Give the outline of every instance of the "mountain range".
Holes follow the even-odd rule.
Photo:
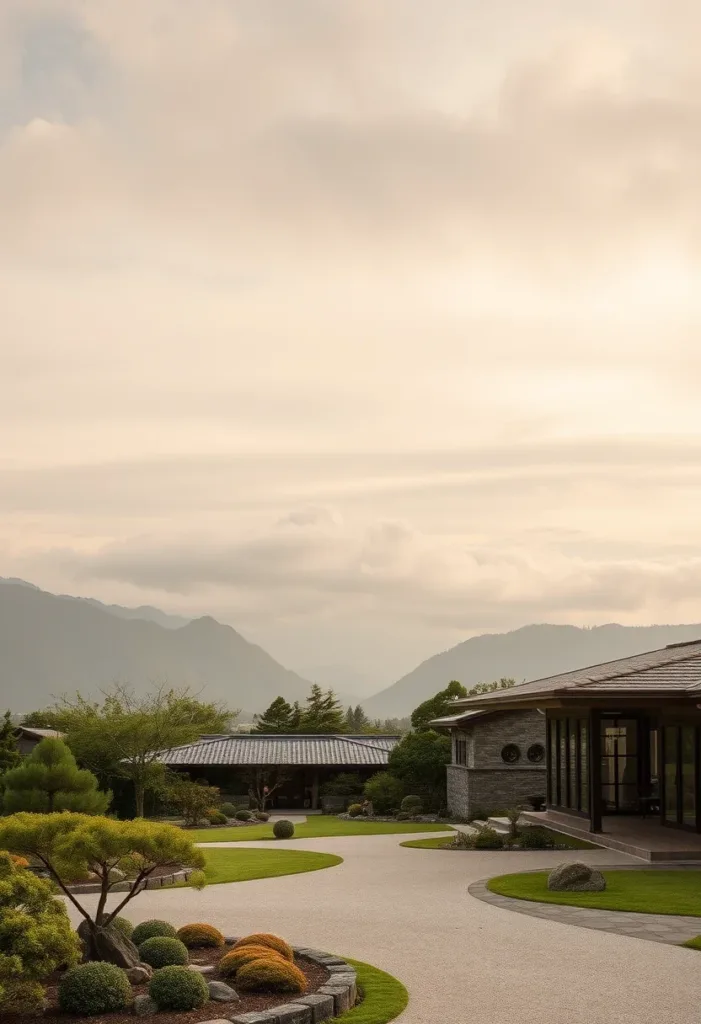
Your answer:
[[[95,696],[113,681],[124,682],[143,692],[153,681],[194,688],[208,698],[225,701],[231,708],[245,708],[247,715],[264,710],[276,696],[304,701],[312,682],[281,665],[259,646],[249,642],[233,628],[208,617],[189,620],[146,606],[131,609],[90,599],[53,595],[19,579],[0,579],[0,709],[7,705],[16,713],[45,707],[55,697],[78,690],[86,696]],[[589,628],[538,623],[505,633],[476,636],[432,657],[376,695],[361,701],[370,718],[402,717],[454,678],[468,686],[506,676],[521,682],[701,637],[701,624],[630,627],[612,624]],[[319,682],[339,690],[331,673]],[[353,697],[341,694],[342,703],[358,703]]]

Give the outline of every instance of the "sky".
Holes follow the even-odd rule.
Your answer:
[[[701,420],[698,397],[701,356],[701,71],[697,57],[701,10],[690,0],[493,0],[383,0],[370,4],[333,0],[0,0],[0,575],[22,577],[50,590],[225,620],[295,670],[365,694],[389,684],[421,660],[474,634],[538,622],[650,624],[701,620]]]

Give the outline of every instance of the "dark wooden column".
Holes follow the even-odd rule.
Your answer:
[[[313,774],[311,801],[311,810],[317,810],[319,801],[320,779],[319,771],[317,768]]]
[[[601,768],[601,713],[591,708],[589,716],[589,727],[588,731],[589,745],[589,782],[590,832],[598,833],[602,832],[602,791]]]

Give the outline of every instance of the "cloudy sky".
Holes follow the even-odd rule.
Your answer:
[[[493,0],[380,0],[0,0],[0,543],[0,575],[19,575],[52,590],[217,617],[234,625],[290,667],[370,690],[389,683],[422,659],[477,632],[505,630],[531,621],[652,623],[701,620],[701,416],[698,397],[701,366],[701,74],[697,50],[701,13],[693,0]]]

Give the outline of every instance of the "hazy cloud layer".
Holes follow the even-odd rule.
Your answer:
[[[0,423],[0,575],[22,574],[48,587],[227,618],[295,668],[350,662],[382,684],[430,653],[479,629],[510,627],[529,620],[650,622],[697,618],[701,433],[698,410],[701,222],[701,76],[695,51],[701,15],[684,0],[562,3],[349,3],[187,0],[4,0],[0,5],[0,349],[4,383]]]

